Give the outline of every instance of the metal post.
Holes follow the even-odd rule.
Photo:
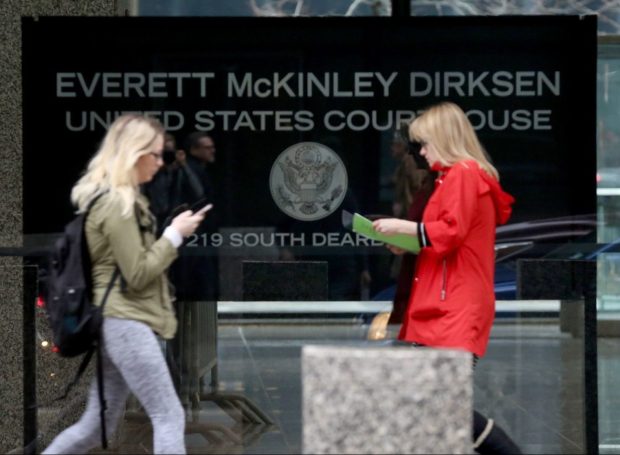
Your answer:
[[[586,453],[592,455],[599,455],[598,399],[598,390],[597,319],[596,296],[596,262],[584,263],[584,268],[591,268],[580,275],[586,280],[583,284],[584,302],[584,329],[583,333],[584,343],[584,409],[585,445]]]

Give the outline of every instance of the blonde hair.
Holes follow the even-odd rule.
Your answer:
[[[437,152],[441,165],[451,166],[460,161],[470,159],[476,161],[482,169],[499,181],[499,175],[497,170],[490,162],[483,147],[479,141],[474,129],[466,115],[460,107],[450,102],[442,102],[432,106],[426,110],[410,124],[409,131],[411,138],[419,142],[426,142],[431,144]]]
[[[89,162],[83,175],[74,186],[71,193],[71,201],[78,208],[78,212],[84,212],[91,200],[97,195],[107,192],[111,195],[110,200],[120,199],[122,208],[121,216],[128,217],[133,213],[133,208],[139,191],[135,165],[139,158],[149,152],[149,148],[158,137],[164,135],[164,129],[156,119],[134,114],[119,116],[109,128],[98,150]]]

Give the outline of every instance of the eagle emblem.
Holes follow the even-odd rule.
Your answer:
[[[332,213],[341,203],[344,198],[347,186],[347,174],[344,165],[339,157],[333,150],[322,144],[311,142],[302,142],[288,148],[277,158],[272,167],[270,179],[271,192],[274,200],[281,210],[294,218],[309,221],[321,219]]]

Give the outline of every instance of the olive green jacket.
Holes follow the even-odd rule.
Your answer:
[[[117,279],[104,308],[104,316],[135,320],[145,323],[165,339],[173,338],[178,324],[172,304],[166,271],[178,254],[177,250],[166,237],[155,239],[155,220],[148,208],[148,200],[140,194],[136,202],[136,207],[128,219],[121,216],[122,208],[121,201],[108,193],[100,197],[95,203],[88,214],[85,227],[86,237],[92,261],[92,272],[95,304],[99,305],[117,264],[122,276]]]

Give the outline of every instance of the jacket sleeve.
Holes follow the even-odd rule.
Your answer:
[[[134,210],[129,218],[120,216],[121,210],[119,205],[112,203],[103,220],[103,233],[110,244],[113,256],[129,288],[138,291],[144,288],[155,279],[162,275],[178,255],[177,250],[167,238],[161,237],[149,247],[145,246],[139,228]]]
[[[441,256],[447,255],[462,244],[468,234],[477,211],[478,203],[478,171],[463,164],[456,164],[445,177],[441,188],[435,191],[441,191],[438,202],[439,206],[437,220],[425,220],[424,227],[431,244],[432,249]]]

